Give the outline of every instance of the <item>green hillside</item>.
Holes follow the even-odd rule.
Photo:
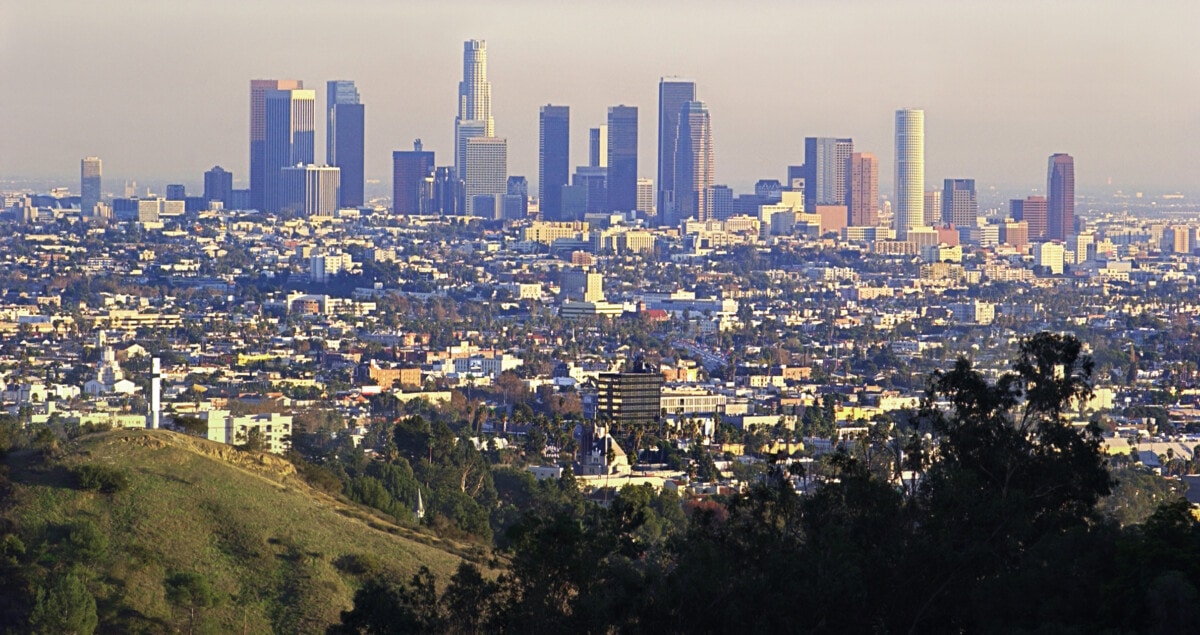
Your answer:
[[[353,592],[366,576],[385,570],[407,579],[424,564],[445,580],[472,550],[396,524],[361,507],[331,497],[306,485],[287,461],[275,456],[245,453],[231,447],[168,431],[112,431],[79,438],[67,446],[64,457],[47,462],[32,453],[8,457],[12,489],[2,514],[25,548],[27,561],[34,560],[45,578],[73,566],[96,600],[100,632],[150,632],[279,633],[321,632],[352,604]],[[181,574],[197,574],[211,586],[215,603],[190,613],[177,598],[168,602],[166,579]],[[109,494],[80,488],[77,473],[81,465],[109,466],[126,475],[127,486]]]

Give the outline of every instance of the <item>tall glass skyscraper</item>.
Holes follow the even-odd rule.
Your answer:
[[[952,224],[955,228],[976,227],[978,220],[978,206],[974,179],[945,179],[943,188],[941,222],[945,224]]]
[[[696,100],[696,85],[694,81],[684,79],[664,77],[660,79],[659,92],[657,178],[659,193],[657,209],[660,216],[669,212],[672,206],[675,192],[675,157],[679,126],[679,116],[685,103]]]
[[[608,155],[607,147],[608,139],[608,132],[607,125],[600,125],[599,127],[589,129],[589,167],[601,167],[606,168]]]
[[[806,209],[812,209],[817,205],[846,205],[846,169],[850,156],[853,152],[853,140],[848,138],[818,137],[806,137],[805,142],[805,163],[801,172],[805,180],[805,197]]]
[[[620,105],[609,108],[607,122],[608,128],[607,207],[608,211],[630,212],[637,208],[638,148],[638,107]]]
[[[678,121],[678,130],[675,157],[674,195],[675,209],[667,221],[673,225],[689,218],[705,221],[712,219],[711,189],[713,185],[713,155],[710,114],[703,101],[689,101],[682,106]]]
[[[501,208],[503,197],[507,192],[507,139],[492,137],[477,137],[466,140],[466,173],[463,183],[465,202],[465,212],[468,216],[485,214],[476,209],[480,197],[491,197],[492,213]]]
[[[491,93],[490,84],[487,79],[487,55],[486,42],[482,40],[469,40],[464,43],[463,66],[463,80],[459,83],[458,110],[455,121],[455,167],[459,177],[465,179],[466,171],[466,139],[477,137],[494,137],[494,125],[490,104]]]
[[[895,205],[894,210],[897,239],[906,240],[909,230],[923,228],[924,221],[924,111],[917,109],[902,109],[895,112]]]
[[[204,190],[203,197],[205,202],[220,201],[225,209],[233,208],[233,175],[219,166],[215,166],[204,174]]]
[[[393,211],[397,214],[409,215],[431,213],[433,193],[432,181],[435,171],[435,156],[433,151],[424,151],[420,139],[414,141],[414,148],[410,151],[393,151]],[[426,182],[431,183],[427,189]]]
[[[274,170],[268,170],[266,164],[266,96],[269,91],[299,89],[303,88],[303,82],[298,80],[283,80],[265,79],[263,80],[251,80],[250,97],[250,208],[260,210],[266,210],[268,179],[273,178],[279,166]]]
[[[1027,240],[1034,242],[1041,242],[1046,240],[1048,232],[1047,205],[1047,199],[1043,196],[1030,196],[1024,199],[1011,199],[1010,204],[1010,216],[1016,221],[1024,221],[1027,225]]]
[[[1074,161],[1071,155],[1063,153],[1053,154],[1049,159],[1047,182],[1047,239],[1065,241],[1069,235],[1074,234],[1074,208],[1075,198],[1074,175]]]
[[[569,106],[546,105],[541,108],[539,120],[539,158],[538,191],[541,212],[546,220],[562,220],[562,187],[569,184]]]
[[[847,200],[849,223],[853,226],[874,226],[878,224],[878,203],[879,199],[878,180],[878,162],[872,153],[853,153],[848,162],[848,170]]]
[[[266,190],[266,210],[274,212],[282,210],[283,200],[281,168],[293,166],[314,164],[315,155],[315,91],[302,89],[268,91],[265,96],[265,131],[264,162]]]
[[[80,207],[82,216],[88,217],[93,215],[96,204],[101,203],[101,174],[102,162],[98,157],[87,157],[81,160],[81,202]]]
[[[364,155],[365,117],[364,106],[360,101],[359,94],[353,81],[335,80],[327,83],[327,165],[340,167],[340,206],[347,208],[360,207],[364,201]]]

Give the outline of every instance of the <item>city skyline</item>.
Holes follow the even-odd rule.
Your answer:
[[[683,74],[702,85],[704,99],[721,123],[722,160],[714,179],[744,192],[758,178],[782,178],[785,166],[801,162],[803,137],[844,134],[880,159],[883,192],[891,192],[890,112],[911,103],[929,112],[927,174],[933,180],[962,175],[974,176],[983,191],[993,184],[1041,191],[1045,156],[1065,151],[1082,160],[1079,191],[1107,185],[1182,190],[1189,188],[1187,166],[1196,164],[1194,113],[1194,89],[1174,79],[1191,58],[1166,34],[1200,12],[1187,5],[1169,3],[1159,8],[1176,19],[1155,18],[1151,40],[1149,19],[1132,15],[1121,32],[1101,18],[1120,13],[1117,3],[1089,4],[1089,17],[1080,20],[1071,3],[1017,4],[993,12],[927,3],[945,9],[919,27],[934,32],[939,24],[983,13],[994,23],[981,34],[948,34],[924,46],[903,46],[891,58],[868,50],[806,67],[804,82],[786,80],[789,63],[774,60],[779,47],[762,37],[730,54],[675,41],[651,42],[647,32],[679,12],[679,4],[653,6],[606,62],[588,55],[600,37],[566,19],[561,31],[524,39],[534,14],[520,9],[488,10],[452,26],[439,26],[406,41],[372,45],[353,57],[302,44],[308,37],[231,42],[215,64],[188,51],[167,51],[148,60],[120,40],[133,26],[86,4],[60,18],[64,34],[101,27],[113,35],[87,44],[95,55],[30,62],[25,32],[4,31],[0,71],[9,84],[28,87],[30,99],[4,105],[0,136],[23,153],[0,153],[0,178],[68,179],[79,156],[103,156],[112,184],[131,177],[143,182],[198,182],[204,170],[218,163],[233,172],[239,188],[247,185],[245,82],[254,77],[297,77],[311,83],[323,99],[325,80],[352,76],[371,95],[376,115],[367,128],[367,178],[386,184],[391,154],[419,137],[443,156],[453,156],[445,115],[455,101],[459,45],[467,38],[487,39],[492,54],[488,70],[498,136],[510,138],[511,173],[536,178],[538,106],[555,102],[575,109],[571,165],[586,165],[586,129],[603,122],[606,105],[622,103],[641,107],[640,177],[657,177],[654,113],[659,78]],[[899,9],[870,2],[851,8],[816,2],[798,6],[762,5],[780,19],[818,16],[834,26],[858,20],[872,34],[899,17]],[[438,26],[441,8],[366,5],[353,12],[363,30],[410,15]],[[244,36],[241,23],[274,7],[270,2],[230,9],[230,19],[218,22],[196,8],[189,28],[216,38],[219,28]],[[683,19],[709,33],[718,24],[745,30],[751,13],[713,5]],[[303,10],[282,19],[299,34],[314,33],[347,17],[301,3]],[[1117,35],[1143,43],[1107,64],[1094,59]],[[77,81],[87,100],[39,100],[55,86]],[[38,19],[40,8],[7,3],[1,11],[20,23]],[[815,83],[834,87],[820,99],[790,100],[787,95]],[[1061,47],[1039,37],[1074,19],[1077,27]],[[165,24],[177,14],[149,6],[138,26]],[[560,10],[579,17],[604,17],[595,5]],[[857,69],[860,82],[824,82],[847,68]],[[828,35],[815,31],[800,53],[816,51]],[[192,79],[163,91],[167,71]],[[536,48],[555,45],[559,55],[538,58]],[[1170,73],[1155,64],[1162,59],[1182,60]],[[970,68],[976,79],[966,82],[958,71]],[[1019,25],[1027,29],[1020,38],[1006,38]],[[958,45],[961,56],[937,55]]]

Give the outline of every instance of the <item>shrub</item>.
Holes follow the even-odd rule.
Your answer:
[[[101,559],[108,550],[108,538],[93,521],[85,519],[76,523],[69,528],[67,539],[70,552],[75,560],[82,563],[92,562]]]
[[[72,472],[80,488],[85,490],[98,491],[105,493],[114,493],[124,491],[130,486],[126,471],[118,468],[96,465],[82,465],[73,469]]]

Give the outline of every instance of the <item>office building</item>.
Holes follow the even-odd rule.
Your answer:
[[[805,142],[805,162],[799,175],[804,178],[805,207],[812,208],[817,205],[846,205],[847,178],[846,171],[850,157],[853,153],[853,141],[848,138],[816,137],[806,137]],[[796,175],[790,171],[789,180]]]
[[[924,217],[924,111],[915,109],[902,109],[895,112],[895,198],[894,208],[896,234],[899,240],[907,240],[909,230],[925,227]]]
[[[653,180],[648,178],[639,178],[637,181],[637,194],[638,200],[637,207],[637,211],[647,216],[654,216],[656,213],[656,192]]]
[[[943,192],[940,190],[930,190],[925,192],[924,197],[922,222],[925,227],[932,227],[940,224],[943,206],[942,201],[942,196]]]
[[[455,168],[459,178],[466,179],[467,168],[466,164],[467,140],[471,138],[494,136],[494,122],[492,117],[490,100],[491,96],[490,84],[487,78],[487,55],[486,42],[482,40],[469,40],[464,43],[463,66],[463,78],[459,85],[458,100],[459,108],[455,121]]]
[[[224,209],[233,209],[233,174],[219,166],[215,166],[204,174],[204,189],[203,198],[206,202],[219,201]]]
[[[302,89],[268,90],[265,96],[266,109],[265,152],[264,162],[266,190],[266,211],[278,212],[283,206],[281,169],[292,166],[313,164],[315,159],[315,91]]]
[[[1068,235],[1074,234],[1074,208],[1075,204],[1074,161],[1070,154],[1060,153],[1051,156],[1049,160],[1047,183],[1047,237],[1053,240],[1065,240]]]
[[[665,381],[663,375],[656,368],[637,359],[626,372],[600,373],[596,378],[597,400],[596,419],[623,426],[628,425],[647,425],[658,421],[661,416],[662,388]]]
[[[678,120],[678,129],[674,165],[675,169],[674,186],[674,211],[666,221],[673,226],[686,219],[693,218],[702,221],[712,219],[712,208],[709,196],[714,181],[713,166],[713,156],[710,113],[704,103],[697,101],[688,101],[682,106]]]
[[[80,205],[81,215],[85,217],[93,216],[96,205],[102,201],[101,189],[102,185],[102,161],[97,157],[87,157],[81,160],[81,172]]]
[[[353,208],[362,206],[364,202],[365,118],[365,106],[360,102],[359,93],[353,81],[336,80],[327,82],[327,164],[341,169],[340,207]]]
[[[1045,196],[1030,196],[1024,199],[1010,199],[1010,215],[1013,220],[1026,222],[1028,229],[1028,241],[1033,242],[1039,242],[1047,239],[1048,235],[1047,200]]]
[[[975,227],[978,221],[978,206],[974,179],[945,179],[941,199],[941,222],[959,229]]]
[[[507,139],[492,137],[475,137],[467,139],[465,157],[467,170],[462,181],[465,201],[465,213],[469,216],[479,215],[474,212],[474,198],[482,196],[503,197],[507,191]]]
[[[172,201],[161,197],[141,199],[131,199],[136,206],[137,222],[152,224],[161,223],[164,217],[175,218],[183,216],[185,212],[185,202],[180,200]]]
[[[522,176],[510,176],[507,178],[506,193],[504,199],[502,218],[507,219],[522,219],[527,216],[529,207],[528,184],[526,177]]]
[[[1029,242],[1029,231],[1028,224],[1024,221],[1020,221],[1007,219],[999,226],[998,242],[1009,245],[1018,251],[1023,252]]]
[[[560,220],[562,215],[562,188],[568,184],[570,175],[569,162],[569,106],[546,105],[540,109],[539,124],[539,155],[538,198],[543,217],[548,220]]]
[[[589,167],[607,167],[608,153],[608,129],[607,125],[602,125],[598,127],[589,129]]]
[[[877,159],[872,153],[852,153],[846,171],[848,179],[847,192],[848,221],[851,226],[874,226],[878,224],[879,176]]]
[[[1061,275],[1064,271],[1064,267],[1065,249],[1062,243],[1056,242],[1042,242],[1034,245],[1034,262],[1036,267],[1042,267],[1044,274]]]
[[[340,169],[332,166],[298,165],[281,169],[281,203],[280,212],[296,216],[314,217],[318,216],[332,217],[339,208],[340,194]]]
[[[676,170],[675,161],[680,115],[685,104],[696,100],[696,85],[694,81],[676,78],[661,78],[659,87],[658,120],[658,182],[659,194],[657,208],[659,215],[666,215],[672,212],[674,203]]]
[[[182,184],[167,184],[165,192],[165,197],[167,200],[178,201],[186,201],[186,186]]]
[[[430,201],[433,194],[427,186],[427,179],[434,175],[435,165],[435,157],[433,151],[424,151],[421,140],[416,139],[412,151],[396,151],[392,152],[393,164],[393,210],[395,214],[411,215],[432,213]]]
[[[714,185],[710,191],[710,197],[712,209],[712,219],[720,221],[724,221],[735,215],[735,206],[734,193],[731,187],[724,185]]]
[[[465,208],[463,181],[457,176],[456,172],[452,166],[436,167],[433,184],[433,198],[434,212],[444,215],[463,215]]]
[[[607,201],[608,211],[626,212],[635,210],[637,205],[638,151],[638,108],[620,105],[608,108],[608,155]]]
[[[267,169],[266,132],[267,121],[266,110],[266,96],[269,91],[303,89],[303,82],[296,80],[251,80],[250,92],[250,209],[266,210],[267,202],[267,182],[277,169],[288,163],[275,166],[273,170]]]

